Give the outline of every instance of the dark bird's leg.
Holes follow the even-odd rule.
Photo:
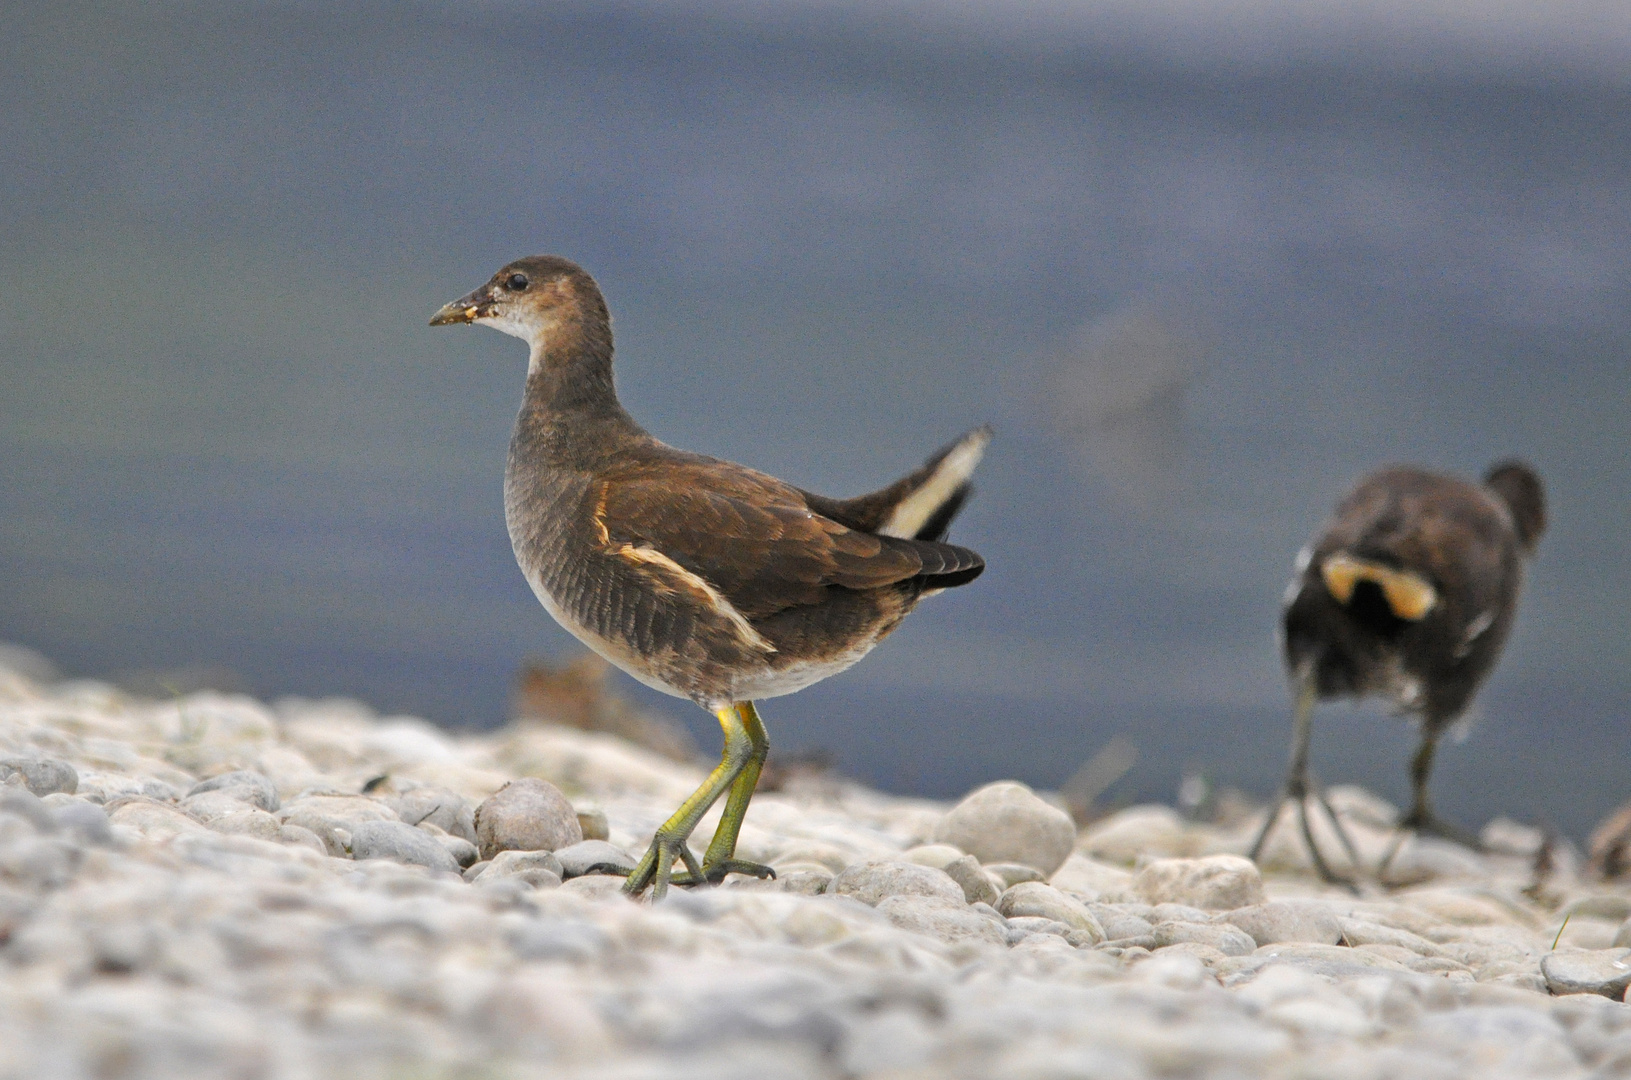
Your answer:
[[[1411,832],[1437,836],[1461,844],[1475,851],[1483,851],[1483,845],[1476,836],[1442,819],[1432,810],[1428,794],[1428,784],[1439,740],[1444,724],[1428,719],[1423,721],[1421,743],[1411,763],[1412,809],[1399,823],[1397,833],[1379,870],[1384,873],[1400,849],[1406,836]]]
[[[1300,828],[1318,874],[1327,882],[1353,887],[1353,882],[1332,872],[1315,840],[1308,814],[1308,799],[1312,794],[1324,809],[1355,867],[1360,865],[1356,849],[1333,809],[1310,775],[1309,760],[1313,711],[1317,695],[1311,667],[1298,674],[1291,758],[1283,793],[1270,812],[1247,856],[1256,862],[1279,817],[1280,808],[1288,801],[1296,801]]]
[[[755,739],[748,731],[739,706],[730,706],[716,713],[725,735],[722,759],[703,783],[657,830],[650,848],[628,877],[623,892],[636,897],[650,884],[654,899],[662,899],[673,879],[672,866],[676,858],[683,862],[690,875],[677,883],[684,884],[701,882],[707,878],[686,842],[700,820],[712,806],[733,784],[755,758]],[[753,713],[760,743],[764,742],[762,725]],[[756,783],[758,770],[755,766],[752,777]],[[763,762],[763,752],[759,750],[757,760]],[[747,800],[744,796],[741,809],[745,811]]]
[[[747,761],[732,784],[719,825],[703,859],[702,875],[709,883],[717,883],[730,873],[748,874],[761,878],[775,878],[774,870],[767,866],[734,858],[735,848],[748,804],[755,790],[769,748],[767,732],[752,702],[742,702],[735,707],[751,743],[751,751]]]

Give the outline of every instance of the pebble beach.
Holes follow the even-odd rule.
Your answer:
[[[990,1078],[1563,1078],[1631,1075],[1631,888],[1590,878],[1572,849],[1517,821],[1489,822],[1482,854],[1437,841],[1409,840],[1377,883],[1397,809],[1358,788],[1331,792],[1365,869],[1356,891],[1319,882],[1288,812],[1259,868],[1242,857],[1268,810],[1246,806],[1196,822],[1165,806],[1131,806],[1079,825],[1050,794],[999,781],[948,803],[890,796],[826,775],[796,773],[752,802],[738,855],[775,866],[777,874],[633,903],[618,877],[707,770],[608,734],[530,721],[483,734],[448,733],[416,718],[382,717],[354,700],[276,702],[204,691],[157,702],[93,681],[57,681],[0,666],[0,1079],[261,1078]],[[700,851],[718,816],[714,811],[692,842]],[[1321,850],[1343,850],[1327,830]]]

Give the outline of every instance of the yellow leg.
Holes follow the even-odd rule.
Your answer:
[[[623,890],[630,895],[639,895],[650,884],[654,900],[664,896],[672,878],[672,864],[677,857],[690,873],[685,884],[706,880],[706,875],[685,843],[700,820],[721,795],[732,788],[732,806],[736,801],[733,785],[751,761],[763,762],[763,751],[756,751],[756,744],[763,741],[763,728],[749,703],[746,709],[757,730],[757,738],[748,731],[741,706],[726,707],[716,714],[726,737],[721,761],[701,785],[657,831],[648,852],[630,874]],[[756,784],[758,769],[755,765],[753,779]],[[747,800],[744,796],[741,807],[744,812]],[[735,835],[733,830],[730,841],[733,848]]]
[[[744,873],[763,878],[775,876],[772,869],[764,865],[735,859],[734,854],[742,823],[749,803],[757,785],[768,750],[768,735],[752,702],[741,702],[735,708],[751,744],[750,756],[733,782],[720,823],[703,859],[703,876],[710,882],[718,883],[728,873]]]

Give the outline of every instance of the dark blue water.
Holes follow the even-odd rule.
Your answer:
[[[934,599],[860,667],[765,709],[776,745],[831,748],[845,770],[895,789],[947,794],[1000,775],[1055,785],[1115,734],[1139,746],[1141,760],[1112,796],[1168,798],[1186,769],[1267,794],[1282,769],[1287,706],[1272,630],[1290,559],[1348,483],[1380,462],[1406,460],[1469,473],[1511,453],[1531,458],[1549,483],[1553,515],[1506,659],[1478,702],[1470,738],[1441,755],[1440,803],[1471,823],[1503,811],[1581,831],[1631,792],[1627,541],[1631,255],[1631,35],[1580,19],[1490,36],[1487,20],[1425,28],[1378,7],[1325,26],[1266,11],[1214,38],[1211,8],[1161,17],[1110,8],[1074,20],[1046,7],[836,9],[436,6],[348,10],[265,5],[233,11],[177,6],[121,15],[52,6],[14,16],[0,54],[0,504],[0,636],[39,648],[77,675],[222,664],[260,695],[345,693],[453,725],[498,722],[519,660],[573,649],[524,588],[503,532],[499,476],[525,361],[521,344],[493,333],[427,329],[428,314],[516,255],[550,251],[577,258],[601,280],[614,310],[624,402],[656,435],[840,495],[871,489],[975,422],[998,427],[976,498],[953,533],[991,563],[976,586]],[[1316,728],[1318,770],[1402,797],[1411,730],[1377,711],[1329,707]],[[707,729],[707,716],[626,683],[627,692]]]

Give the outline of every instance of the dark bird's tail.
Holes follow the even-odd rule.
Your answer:
[[[870,494],[846,500],[811,497],[811,508],[852,528],[896,538],[929,541],[943,541],[951,522],[972,493],[971,476],[992,436],[992,428],[983,424],[937,452],[921,467],[887,487]]]

